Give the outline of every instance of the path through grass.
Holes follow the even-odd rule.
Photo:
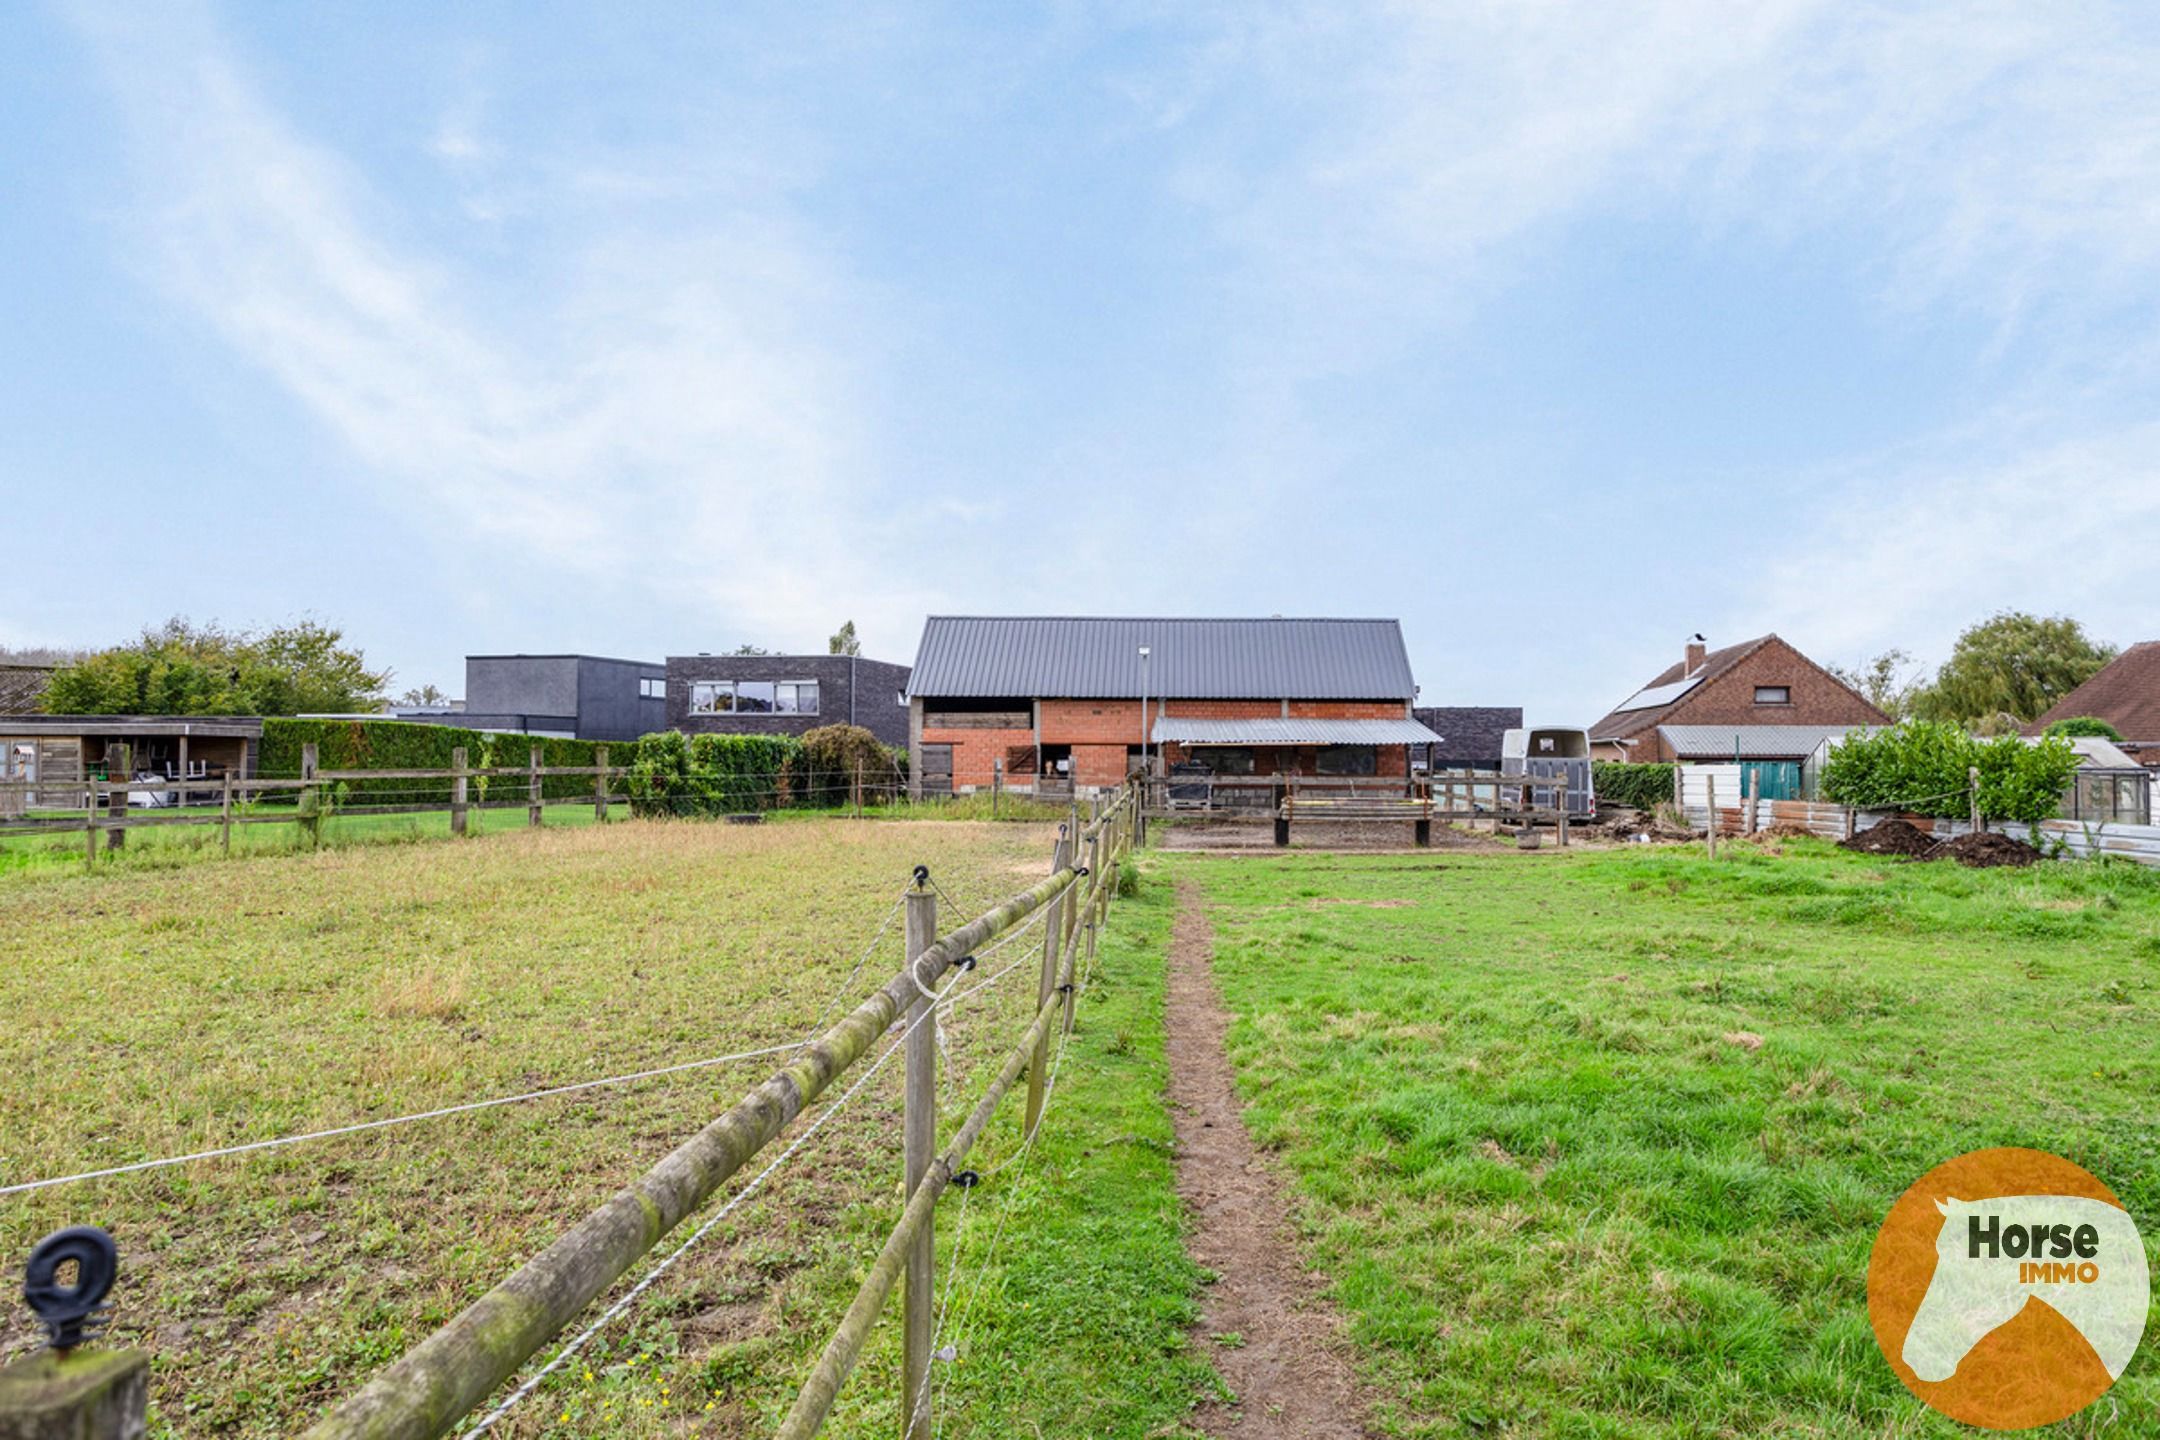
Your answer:
[[[1909,1398],[1879,1356],[1865,1317],[1865,1270],[1874,1233],[1892,1199],[1938,1161],[1987,1145],[2032,1145],[2066,1154],[2110,1183],[2160,1247],[2160,874],[2079,864],[1984,872],[1868,860],[1803,840],[1779,856],[1737,844],[1715,863],[1692,851],[1168,861],[1206,889],[1248,1123],[1297,1175],[1310,1239],[1386,1402],[1380,1419],[1391,1436],[1848,1436],[1968,1434]],[[2112,1395],[2060,1434],[2160,1434],[2160,1362],[2153,1332]]]

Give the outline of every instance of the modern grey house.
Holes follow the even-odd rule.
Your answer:
[[[911,667],[855,656],[825,654],[789,656],[696,655],[668,657],[665,669],[665,726],[692,734],[796,734],[834,724],[852,724],[871,731],[883,744],[898,747],[908,744],[908,709],[902,695],[908,684]]]
[[[529,733],[601,741],[634,741],[643,735],[667,728],[666,669],[661,663],[573,654],[541,655],[468,655],[463,713],[452,715],[412,714],[410,718],[462,725],[472,729]]]

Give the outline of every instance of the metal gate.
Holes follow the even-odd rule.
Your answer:
[[[1742,761],[1740,765],[1741,794],[1735,800],[1754,793],[1762,801],[1802,799],[1800,768],[1799,762],[1777,761]]]

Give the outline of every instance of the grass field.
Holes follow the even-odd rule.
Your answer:
[[[414,813],[372,813],[356,806],[327,816],[313,838],[294,820],[275,818],[234,825],[231,852],[236,857],[291,854],[364,844],[393,844],[452,839],[448,810]],[[105,870],[159,868],[225,858],[218,826],[157,824],[153,818],[178,815],[215,816],[217,807],[147,812],[154,822],[132,826],[121,851],[110,851],[101,840],[97,865]],[[1069,813],[1066,805],[1035,802],[1025,797],[972,794],[941,800],[864,805],[861,819],[888,821],[944,820],[1037,823],[1060,820]],[[0,877],[14,871],[86,870],[86,839],[80,828],[39,833],[0,833]],[[529,829],[528,811],[519,805],[469,811],[468,834],[477,836]],[[549,801],[544,810],[543,828],[580,828],[598,820],[591,800]],[[784,809],[765,812],[769,823],[806,823],[853,817],[852,809]],[[629,819],[632,810],[625,800],[610,806],[610,820]]]
[[[780,1042],[805,1034],[921,861],[970,908],[1018,889],[1047,870],[1049,832],[1033,825],[832,823],[755,826],[640,823],[498,834],[478,844],[357,845],[229,863],[123,869],[90,876],[47,868],[0,879],[0,1074],[0,1184],[254,1139]],[[770,1071],[769,1059],[261,1154],[0,1198],[0,1255],[13,1267],[40,1233],[67,1222],[107,1224],[123,1247],[116,1333],[155,1355],[155,1435],[288,1435],[547,1243]],[[1205,1374],[1183,1345],[1196,1276],[1182,1254],[1162,1092],[1161,968],[1168,899],[1160,890],[1119,906],[1041,1142],[941,1216],[942,1253],[958,1256],[946,1434],[1080,1433],[1142,1437],[1175,1425]],[[898,1212],[897,1060],[808,1149],[497,1433],[632,1436],[769,1434]],[[1033,1006],[1032,964],[959,1010],[951,1030],[948,1126],[970,1104]],[[828,1433],[892,1434],[897,1327],[887,1321]],[[987,1174],[1016,1154],[1017,1107],[1009,1105],[971,1162]],[[857,998],[899,963],[896,925],[848,994]],[[0,1340],[10,1354],[32,1344],[20,1307],[3,1307]]]
[[[1878,1354],[1865,1315],[1865,1271],[1875,1230],[1896,1195],[1941,1160],[1987,1145],[2030,1145],[2062,1153],[2099,1174],[2145,1224],[2149,1250],[2160,1254],[2160,874],[2084,864],[1990,871],[1872,861],[1799,840],[1777,855],[1739,844],[1713,863],[1692,850],[1516,855],[1171,859],[1165,867],[1202,890],[1217,938],[1215,967],[1234,1017],[1230,1045],[1255,1136],[1288,1164],[1315,1260],[1332,1281],[1391,1436],[1718,1437],[1970,1434],[1911,1400]],[[2123,1436],[2160,1434],[2160,1357],[2148,1342],[2109,1397],[2056,1433]]]

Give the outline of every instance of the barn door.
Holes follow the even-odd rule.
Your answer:
[[[920,791],[925,796],[950,796],[953,792],[953,748],[950,743],[936,744],[921,744],[921,762]]]

